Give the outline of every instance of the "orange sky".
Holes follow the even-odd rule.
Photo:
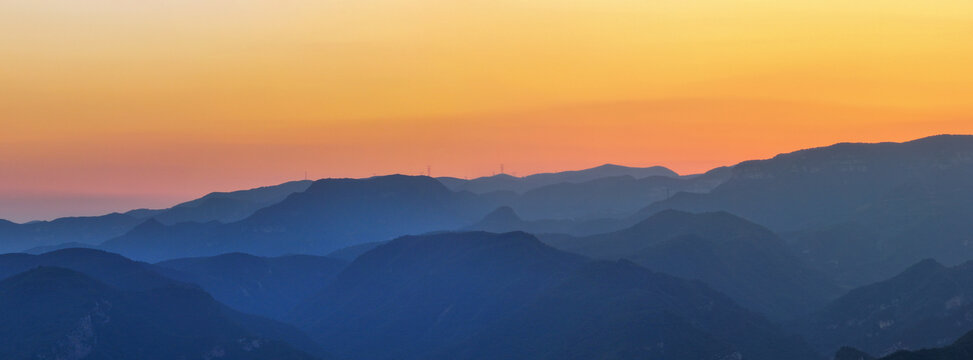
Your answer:
[[[973,133],[973,3],[967,0],[897,1],[879,0],[843,1],[509,0],[402,0],[312,1],[196,0],[146,1],[0,0],[0,218],[24,220],[74,214],[93,214],[136,207],[162,207],[212,191],[252,187],[301,178],[306,170],[313,178],[420,172],[431,165],[434,175],[482,176],[504,167],[517,174],[583,168],[609,162],[630,165],[664,165],[685,174],[796,149],[845,141],[899,141],[940,133]]]

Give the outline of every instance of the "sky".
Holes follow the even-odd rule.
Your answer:
[[[0,218],[20,221],[168,206],[211,192],[249,188],[304,178],[359,177],[395,173],[466,177],[492,175],[503,164],[508,173],[520,174],[585,168],[607,163],[635,166],[664,165],[684,175],[800,149],[847,141],[902,141],[942,133],[973,133],[973,2],[966,0],[897,1],[615,0],[288,0],[266,1],[242,0],[0,0]]]

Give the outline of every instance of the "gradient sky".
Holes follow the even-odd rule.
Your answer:
[[[20,221],[148,207],[164,207],[213,191],[246,188],[302,178],[357,177],[391,173],[420,173],[430,165],[435,176],[477,177],[498,171],[499,165],[516,174],[584,168],[610,162],[626,165],[663,165],[685,174],[755,158],[843,141],[900,141],[941,133],[973,133],[973,2],[966,0],[895,1],[561,0],[288,0],[266,1],[236,0],[0,0],[0,217]]]

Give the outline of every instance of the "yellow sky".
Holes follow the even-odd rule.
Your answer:
[[[500,161],[524,173],[582,167],[606,162],[665,165],[684,173],[795,149],[845,140],[902,140],[944,132],[973,132],[973,3],[967,0],[899,1],[559,0],[376,0],[338,1],[168,0],[0,0],[0,197],[33,193],[155,194],[169,201],[213,190],[262,185],[308,171],[319,176],[366,176],[374,173],[415,172],[431,164],[442,175],[471,176],[488,174]],[[0,218],[18,215],[0,206]]]

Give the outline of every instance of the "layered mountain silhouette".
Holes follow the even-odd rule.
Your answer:
[[[22,224],[18,224],[0,219],[0,253],[13,252],[40,246],[46,246],[72,242],[87,244],[97,244],[106,240],[123,234],[145,220],[133,216],[122,214],[114,213],[108,215],[92,217],[72,217],[62,218],[50,221],[38,221]]]
[[[83,273],[113,287],[125,290],[141,291],[164,286],[179,284],[179,282],[159,274],[150,264],[133,261],[120,255],[93,249],[76,248],[55,251],[38,255],[15,253],[0,255],[0,279],[8,277],[40,266],[64,268]]]
[[[277,318],[292,310],[300,301],[322,290],[347,263],[333,258],[307,255],[296,255],[268,258],[239,253],[233,253],[209,257],[178,259],[157,263],[154,269],[171,278],[197,284],[219,301],[235,309],[248,313]]]
[[[505,206],[517,209],[532,219],[551,219],[562,222],[574,234],[587,234],[616,229],[628,224],[627,215],[652,202],[682,191],[707,191],[723,180],[728,171],[723,169],[696,176],[676,178],[664,176],[635,177],[629,176],[599,177],[629,172],[642,176],[658,172],[653,168],[643,172],[608,166],[599,170],[538,175],[545,185],[522,194],[502,192],[478,195],[450,190],[431,178],[394,175],[367,179],[324,179],[313,184],[303,181],[228,193],[215,193],[163,210],[139,210],[93,218],[60,219],[52,223],[0,224],[0,237],[8,236],[9,251],[26,249],[35,253],[70,247],[91,246],[104,242],[103,249],[150,261],[179,257],[212,255],[237,251],[267,255],[307,252],[321,254],[362,242],[381,241],[405,234],[467,227],[492,209]],[[52,227],[54,223],[61,224],[59,235],[40,238],[45,230],[33,229]],[[268,237],[281,237],[285,241],[270,246]],[[344,208],[352,209],[347,219],[336,215],[345,213]],[[376,222],[374,226],[354,226],[370,222]],[[321,229],[335,229],[329,233]],[[104,229],[93,232],[90,228]]]
[[[26,250],[36,253],[72,247],[95,246],[109,239],[123,235],[146,220],[152,218],[167,224],[183,222],[208,222],[213,221],[228,222],[245,218],[258,209],[280,201],[292,193],[304,191],[312,181],[296,181],[278,185],[225,193],[211,193],[199,199],[180,204],[168,209],[154,210],[143,209],[130,211],[123,214],[115,213],[101,216],[60,218],[52,221],[36,221],[21,225],[0,219],[0,253]]]
[[[239,240],[239,237],[232,237],[233,233],[227,231],[228,225],[215,222],[202,223],[188,222],[171,225],[166,225],[154,219],[150,218],[123,235],[109,240],[98,246],[99,248],[118,253],[134,259],[153,262],[170,259],[200,256],[211,256],[235,251],[246,246],[234,246],[228,243],[234,240]]]
[[[690,192],[703,193],[711,190],[722,181],[721,177],[708,173],[699,176],[678,178],[663,176],[640,178],[629,176],[606,177],[582,182],[565,182],[543,186],[526,191],[520,194],[512,192],[497,192],[481,194],[488,201],[509,206],[528,220],[555,219],[564,219],[581,220],[607,218],[624,218],[654,202],[665,199],[679,192]]]
[[[832,352],[842,346],[849,346],[877,355],[883,355],[904,349],[914,350],[948,345],[973,327],[973,261],[953,267],[947,267],[933,260],[923,260],[891,279],[856,289],[832,302],[822,310],[812,315],[799,325],[808,341],[824,352]]]
[[[312,185],[312,181],[307,180],[284,183],[277,185],[230,192],[214,192],[206,195],[201,198],[179,204],[168,209],[160,210],[135,210],[127,214],[147,218],[153,218],[164,224],[173,224],[183,222],[206,222],[215,221],[225,223],[241,220],[251,215],[258,210],[281,201],[291,194],[303,192]]]
[[[480,195],[493,204],[509,206],[528,220],[559,219],[584,220],[607,218],[623,218],[653,202],[665,199],[679,192],[707,192],[725,180],[730,175],[727,168],[719,168],[703,174],[678,177],[660,175],[644,177],[628,175],[600,177],[581,181],[566,181],[544,185],[520,192],[512,191],[498,191],[483,193]]]
[[[704,174],[674,178],[656,176],[638,179],[629,176],[603,178],[580,183],[563,183],[541,187],[519,195],[508,192],[496,192],[482,195],[489,203],[501,205],[481,220],[462,230],[477,230],[497,232],[523,231],[536,234],[564,234],[576,236],[583,236],[609,232],[631,226],[645,218],[632,215],[636,210],[656,201],[662,200],[681,192],[707,192],[727,178],[730,168],[718,168]]]
[[[733,167],[731,177],[708,194],[681,194],[647,208],[646,212],[669,208],[697,211],[726,210],[778,231],[799,230],[813,226],[842,223],[855,214],[860,207],[888,195],[901,186],[915,182],[944,185],[970,175],[973,169],[973,136],[959,136],[943,135],[901,143],[844,143],[778,155],[771,159],[747,161]]]
[[[523,177],[518,177],[505,174],[501,174],[469,180],[450,177],[442,177],[436,178],[451,190],[456,191],[467,191],[479,194],[501,191],[507,191],[521,193],[544,186],[565,183],[579,183],[602,178],[610,177],[627,176],[638,179],[655,176],[678,177],[679,175],[671,170],[661,166],[646,167],[642,168],[606,164],[597,167],[583,170],[536,174]]]
[[[0,325],[0,358],[9,359],[209,359],[217,358],[256,359],[286,358],[291,359],[310,359],[314,357],[280,340],[288,337],[310,347],[316,347],[298,332],[284,325],[234,312],[214,301],[205,293],[195,288],[180,286],[165,286],[142,291],[125,291],[117,289],[75,271],[54,267],[39,267],[0,281],[0,315],[4,320]]]
[[[665,209],[678,209],[696,212],[727,211],[788,235],[796,251],[816,267],[833,275],[847,285],[855,286],[887,278],[921,259],[931,257],[949,264],[955,264],[973,257],[973,247],[967,246],[966,234],[973,231],[973,225],[968,220],[973,214],[973,191],[968,184],[973,175],[973,136],[942,135],[901,143],[883,143],[871,144],[845,143],[779,155],[771,159],[744,162],[734,166],[729,179],[706,194],[680,193],[667,200],[658,202],[642,210],[643,217]]]
[[[836,354],[836,359],[970,359],[973,308],[973,185],[973,136],[937,136],[903,143],[841,144],[795,152],[684,177],[663,168],[629,168],[609,165],[587,170],[517,178],[505,175],[471,180],[394,175],[360,179],[323,179],[227,193],[214,193],[172,208],[18,224],[0,220],[0,252],[21,251],[0,257],[0,358],[174,359],[297,359],[329,356],[322,348],[344,359],[821,359],[817,354]],[[295,327],[260,316],[291,322]]]
[[[362,243],[387,240],[405,234],[416,234],[439,230],[457,228],[473,222],[488,212],[490,208],[472,194],[452,192],[434,179],[427,177],[393,175],[364,179],[329,179],[317,181],[304,192],[293,194],[280,203],[261,209],[244,220],[228,224],[214,223],[182,223],[169,226],[150,220],[124,235],[105,242],[103,248],[142,260],[155,261],[182,257],[207,256],[231,252],[243,252],[265,256],[275,256],[292,253],[323,254],[345,247]]]
[[[826,277],[803,265],[801,261],[790,253],[781,239],[768,229],[725,212],[695,214],[671,210],[660,212],[629,228],[615,232],[585,237],[544,236],[545,241],[559,249],[578,253],[598,259],[627,259],[651,269],[686,278],[700,280],[725,293],[745,307],[778,319],[798,316],[826,303],[841,294],[841,290]]]
[[[290,318],[331,351],[339,355],[372,359],[452,359],[485,358],[527,359],[586,358],[625,359],[632,355],[663,359],[676,354],[696,355],[700,358],[815,359],[817,355],[799,340],[784,335],[768,321],[733,304],[731,300],[699,283],[655,274],[628,263],[589,263],[585,258],[553,249],[527,233],[517,232],[501,234],[470,232],[401,237],[365,253],[340,273],[329,287],[297,308]]]

